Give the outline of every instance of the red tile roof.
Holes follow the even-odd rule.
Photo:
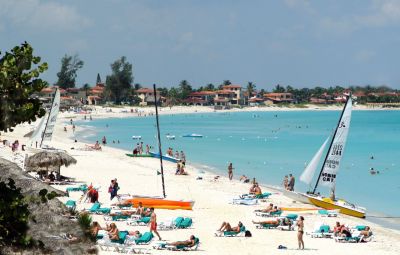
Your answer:
[[[138,93],[151,93],[155,91],[153,89],[145,88],[141,88],[135,91]]]
[[[189,95],[192,96],[201,96],[209,95],[213,95],[217,94],[213,91],[200,91],[198,92],[193,92]]]
[[[227,85],[223,86],[223,89],[240,88],[243,88],[239,85],[235,85],[231,84],[232,85]]]
[[[235,94],[235,92],[234,91],[226,90],[219,90],[215,92],[218,94]]]

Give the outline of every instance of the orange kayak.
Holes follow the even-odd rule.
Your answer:
[[[192,210],[193,204],[194,206],[194,201],[185,201],[169,200],[153,198],[149,198],[133,197],[135,198],[128,199],[122,202],[122,204],[131,204],[135,207],[137,207],[140,202],[142,203],[143,207],[152,207],[158,209],[164,209],[175,210],[179,209],[184,210]]]

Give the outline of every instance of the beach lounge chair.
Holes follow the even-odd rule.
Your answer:
[[[313,238],[332,238],[333,234],[333,232],[331,232],[330,227],[329,225],[322,225],[315,231],[310,233],[310,236]]]
[[[141,217],[143,218],[136,219],[132,219],[127,221],[127,224],[132,226],[143,225],[147,225],[150,221],[150,217]]]
[[[100,203],[96,202],[97,203],[94,203],[92,207],[88,210],[90,213],[101,214],[106,214],[110,213],[111,209],[109,208],[101,208],[101,207]]]
[[[176,225],[177,228],[184,229],[189,228],[192,224],[192,219],[190,218],[184,218],[180,223]]]
[[[239,232],[232,231],[228,231],[220,232],[215,233],[215,236],[220,237],[235,237],[244,236],[246,231],[246,230],[245,226],[243,226],[241,227]]]
[[[263,192],[265,193],[254,195],[256,194],[243,194],[239,196],[242,199],[265,199],[269,198],[270,195],[272,195],[272,193],[267,192]]]
[[[125,221],[130,219],[131,217],[131,215],[117,214],[119,215],[114,215],[112,216],[108,215],[104,215],[104,220],[107,221]]]
[[[260,224],[257,225],[256,228],[261,229],[269,229],[276,228],[280,225],[278,221],[273,221],[269,222],[267,224],[267,222]]]
[[[240,198],[236,199],[233,199],[232,204],[243,205],[256,205],[258,202],[258,200],[254,198]]]
[[[73,200],[68,200],[65,204],[68,209],[74,211],[76,208],[76,202]]]
[[[275,212],[257,212],[257,211],[255,212],[257,216],[266,217],[278,217],[282,214],[282,210],[279,210]]]
[[[139,245],[149,244],[154,236],[152,232],[145,232],[141,237],[135,240],[135,242],[138,246]]]
[[[71,192],[78,192],[80,191],[85,192],[89,189],[88,188],[86,184],[82,184],[84,185],[81,185],[77,187],[70,187],[66,188],[66,192],[68,193]]]
[[[158,250],[162,250],[181,251],[193,251],[197,250],[200,242],[199,243],[199,238],[195,237],[195,242],[194,246],[182,245],[172,246],[174,245],[167,245],[167,243],[165,242],[160,242],[154,245],[153,248]]]
[[[109,239],[107,234],[103,235],[98,235],[97,238],[98,239],[97,243],[102,251],[117,251],[118,253],[119,248],[122,248],[122,246],[125,242],[126,238],[128,234],[128,231],[119,231],[119,240],[111,240]]]
[[[336,210],[318,210],[318,214],[322,216],[323,217],[337,217],[338,213]]]
[[[178,228],[176,227],[185,219],[182,217],[178,217],[169,221],[161,222],[158,225],[158,230],[170,230]]]

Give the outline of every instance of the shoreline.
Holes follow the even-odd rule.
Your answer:
[[[215,174],[204,169],[200,170],[194,165],[188,164],[189,176],[178,176],[174,175],[175,164],[166,161],[164,166],[167,197],[171,199],[195,200],[193,211],[186,211],[156,210],[159,221],[164,221],[179,216],[191,217],[194,223],[191,229],[167,231],[160,232],[164,240],[173,241],[187,239],[189,235],[193,234],[199,237],[201,242],[199,254],[274,254],[278,245],[284,245],[288,247],[288,254],[339,254],[385,254],[392,255],[397,254],[400,249],[400,231],[390,229],[366,220],[340,215],[336,218],[322,218],[314,213],[295,212],[305,217],[305,232],[311,232],[316,222],[323,222],[332,226],[337,221],[352,226],[363,224],[371,225],[374,235],[374,241],[362,244],[338,243],[331,239],[317,239],[304,235],[307,251],[297,250],[296,231],[286,231],[258,229],[252,224],[252,220],[263,220],[254,215],[253,210],[266,207],[266,203],[261,203],[256,206],[230,205],[233,198],[248,191],[249,185],[239,182],[239,180],[229,181],[225,175],[214,181]],[[161,195],[161,179],[156,172],[159,166],[159,161],[149,158],[130,158],[125,155],[125,150],[105,146],[102,151],[92,151],[78,150],[79,147],[84,148],[85,143],[80,142],[75,143],[69,122],[70,116],[64,113],[59,115],[59,121],[56,127],[51,145],[57,148],[64,149],[70,154],[77,159],[78,163],[67,168],[62,168],[61,173],[66,176],[70,176],[99,188],[99,199],[105,208],[111,204],[107,190],[111,178],[117,178],[121,188],[120,193],[125,193],[147,195]],[[223,220],[235,225],[239,219],[254,235],[250,238],[217,238],[213,234]],[[10,140],[19,139],[21,144],[26,144],[27,138],[22,138],[32,125],[24,124],[15,128],[14,132],[2,134],[2,138]],[[305,207],[299,203],[295,203],[280,194],[275,193],[267,200],[281,207]],[[116,222],[120,230],[131,230],[148,231],[148,227],[129,227],[123,222]],[[79,200],[80,194],[72,193],[70,198],[66,197],[61,199],[63,203],[69,199]],[[93,215],[93,220],[99,221],[101,225],[105,225],[102,215]],[[78,209],[90,208],[91,204],[85,203],[78,203]],[[64,122],[68,125],[68,132],[63,131]],[[59,189],[65,190],[66,186],[54,186]],[[195,180],[198,175],[203,176],[203,180]],[[170,252],[159,252],[152,250],[156,254],[165,254]],[[120,118],[114,115],[127,115],[127,113],[106,116]],[[263,191],[271,191],[266,187],[262,186]],[[112,254],[105,251],[99,254]],[[73,116],[83,118],[82,114]],[[77,132],[83,127],[77,126]],[[9,148],[7,153],[12,155]],[[99,117],[93,114],[94,119]]]
[[[400,231],[400,220],[394,220],[399,217],[387,215],[382,212],[367,209],[367,211],[365,220],[371,223],[376,224],[382,227],[398,231]],[[224,172],[223,169],[220,169],[213,166],[208,165],[203,162],[196,162],[187,164],[187,166],[193,169],[200,169],[206,173],[207,175],[211,175],[215,176],[217,175],[224,176]],[[121,155],[125,155],[125,153],[130,153],[130,151],[124,149],[117,146],[117,144],[108,143],[107,146],[119,151],[120,151]],[[277,183],[267,183],[259,182],[264,191],[264,189],[270,189],[270,187],[279,187]],[[76,132],[84,132],[89,129],[87,127],[79,126],[79,130]],[[92,142],[84,138],[81,140],[77,139],[84,142],[91,143]],[[145,116],[135,116],[139,118],[143,118]],[[105,118],[113,118],[111,115]],[[311,206],[306,204],[302,204],[306,206]],[[122,117],[114,117],[117,119]],[[182,114],[189,114],[187,113],[179,113]],[[196,112],[192,114],[200,113]],[[64,124],[68,124],[66,121]],[[284,196],[289,199],[291,198]],[[279,194],[283,196],[283,194]],[[370,214],[370,216],[367,215]]]

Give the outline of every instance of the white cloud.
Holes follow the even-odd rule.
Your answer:
[[[340,34],[347,34],[352,32],[356,30],[367,28],[374,28],[386,26],[391,25],[400,25],[400,0],[372,0],[369,8],[369,12],[362,14],[358,14],[350,16],[338,17],[333,18],[329,17],[325,17],[321,18],[319,25],[321,29],[325,32]]]
[[[373,59],[376,55],[376,52],[375,52],[371,50],[361,50],[357,52],[356,52],[354,56],[357,61],[362,62],[368,62]]]
[[[371,9],[371,13],[367,15],[363,15],[355,17],[355,20],[362,26],[368,26],[366,27],[375,26],[383,26],[393,24],[400,24],[400,1],[396,0],[374,0]]]
[[[25,0],[27,1],[0,0],[0,19],[3,23],[18,26],[43,30],[52,30],[56,31],[63,30],[80,30],[81,28],[89,26],[91,23],[90,19],[82,16],[78,13],[74,7],[59,3],[40,0]]]
[[[283,0],[284,4],[288,7],[294,9],[302,9],[310,13],[315,13],[315,11],[311,6],[310,0]]]

